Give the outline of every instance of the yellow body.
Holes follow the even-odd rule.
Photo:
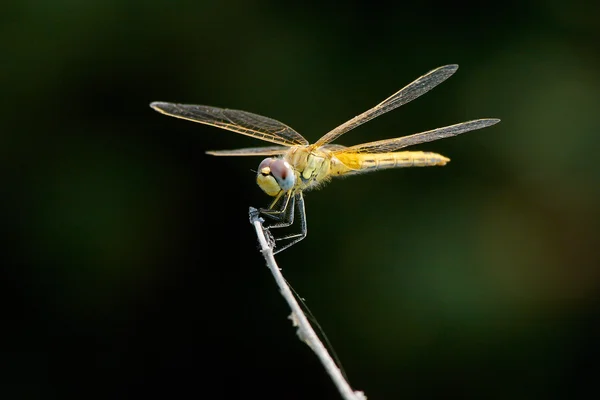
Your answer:
[[[375,171],[383,169],[424,166],[442,166],[451,160],[437,153],[417,151],[406,151],[398,152],[366,154],[346,152],[342,150],[334,151],[323,148],[313,149],[309,146],[295,146],[290,148],[283,157],[292,167],[296,173],[296,182],[295,189],[308,190],[328,181],[333,177]]]

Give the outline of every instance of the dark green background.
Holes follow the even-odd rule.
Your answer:
[[[597,391],[600,328],[599,152],[600,138],[600,7],[597,2],[524,1],[470,4],[449,2],[340,3],[263,1],[34,1],[4,2],[0,16],[0,156],[3,293],[2,332],[3,398],[131,398],[153,394],[165,398],[335,399],[340,397],[310,350],[296,338],[285,305],[259,253],[247,212],[249,206],[267,206],[269,199],[255,186],[253,170],[261,159],[209,157],[205,151],[263,144],[234,133],[159,115],[147,106],[157,100],[237,108],[279,119],[312,140],[375,104],[425,72],[444,64],[459,63],[458,73],[424,97],[344,135],[337,143],[348,145],[404,135],[476,118],[501,117],[500,125],[414,148],[442,153],[453,160],[446,167],[384,171],[336,181],[306,196],[309,234],[306,240],[277,257],[284,273],[314,312],[342,361],[352,384],[373,399],[562,399],[584,398],[585,390]]]

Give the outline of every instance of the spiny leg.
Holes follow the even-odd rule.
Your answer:
[[[268,225],[267,228],[276,228],[287,227],[293,224],[294,220],[294,214],[295,196],[292,195],[292,191],[285,192],[284,196],[283,198],[281,193],[274,201],[268,209],[260,209],[260,213],[276,221]],[[279,201],[283,201],[282,206],[278,209],[273,209]]]
[[[299,215],[301,231],[298,233],[286,235],[280,238],[276,238],[277,241],[284,240],[290,240],[290,242],[279,248],[274,251],[274,255],[288,248],[297,243],[303,239],[307,236],[307,229],[305,209],[303,196],[300,190],[294,197],[296,207]],[[294,212],[292,210],[292,223],[293,221],[293,216]],[[293,203],[292,206],[293,209]]]
[[[260,223],[264,234],[270,248],[275,248],[275,238],[268,228],[264,227],[265,220],[259,215],[261,214],[259,210],[253,207],[249,207],[249,215],[250,223],[253,224],[257,221]]]

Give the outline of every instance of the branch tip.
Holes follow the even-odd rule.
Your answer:
[[[273,250],[275,239],[269,230],[261,225],[264,221],[260,216],[260,211],[250,206],[249,213],[250,222],[255,228],[260,245],[261,251],[281,293],[291,309],[291,313],[288,318],[292,320],[293,327],[297,327],[297,334],[300,340],[306,343],[317,356],[334,383],[344,400],[366,400],[366,397],[362,391],[353,391],[349,384],[342,373],[313,329],[284,277],[274,258]]]

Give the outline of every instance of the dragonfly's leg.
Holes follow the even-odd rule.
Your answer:
[[[301,229],[300,233],[292,234],[284,236],[280,238],[276,238],[276,240],[291,240],[283,246],[274,250],[274,255],[288,248],[297,243],[303,239],[307,236],[307,229],[305,209],[303,196],[302,192],[298,192],[295,196],[295,202],[296,206],[299,216],[300,221]]]
[[[260,217],[260,211],[257,209],[253,207],[250,207],[249,210],[249,218],[251,223],[252,223],[256,220],[257,220],[262,223],[264,223],[264,219]]]
[[[260,213],[276,221],[266,226],[269,228],[275,228],[286,227],[292,225],[294,221],[294,213],[295,197],[290,190],[282,199],[283,203],[279,209],[273,209],[277,203],[280,199],[276,199],[269,209],[261,209]]]
[[[275,238],[268,228],[264,227],[264,219],[260,215],[260,211],[253,207],[249,207],[249,218],[252,225],[256,221],[260,222],[261,226],[269,245],[269,247],[274,248],[275,244]]]

